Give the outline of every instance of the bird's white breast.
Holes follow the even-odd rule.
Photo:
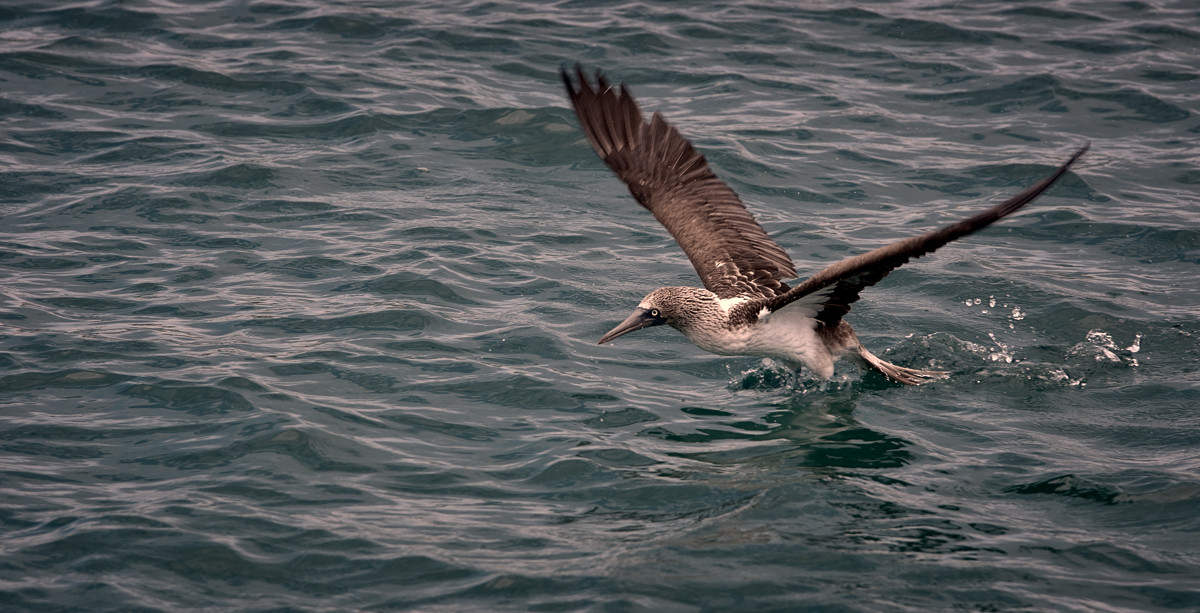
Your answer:
[[[683,331],[693,343],[702,349],[720,355],[741,355],[772,358],[806,366],[820,376],[831,377],[835,359],[816,331],[817,322],[803,309],[790,309],[785,308],[758,320],[755,324],[732,328],[710,328]]]
[[[783,309],[749,327],[751,331],[747,340],[747,348],[758,354],[787,359],[798,359],[806,363],[810,360],[809,356],[816,351],[824,351],[824,344],[815,332],[817,321],[804,314]]]

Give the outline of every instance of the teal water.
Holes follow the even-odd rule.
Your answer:
[[[0,609],[7,611],[727,611],[1191,611],[1200,609],[1200,145],[1200,14],[1191,2],[978,2],[752,3],[272,2],[4,2],[0,8]],[[663,328],[594,345],[653,287],[697,283],[686,259],[589,149],[566,102],[556,71],[579,60],[629,84],[646,110],[659,109],[691,139],[804,271],[961,218],[1033,183],[1087,140],[1093,149],[1066,179],[1022,214],[901,269],[867,292],[848,317],[870,349],[902,365],[952,370],[951,380],[908,389],[844,364],[828,384],[794,376],[763,360],[709,356]]]

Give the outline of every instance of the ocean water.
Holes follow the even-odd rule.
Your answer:
[[[0,609],[7,611],[1200,611],[1200,9],[1182,1],[683,3],[570,0],[555,3],[350,1],[61,2],[26,0],[0,3]],[[557,70],[578,62],[628,84],[646,111],[659,110],[698,146],[803,271],[957,220],[1029,186],[1089,140],[1093,150],[1051,191],[1019,215],[908,265],[867,291],[848,317],[872,351],[902,365],[950,370],[952,378],[912,389],[844,364],[824,384],[758,359],[709,356],[666,328],[595,345],[653,287],[698,283],[685,257],[588,147],[566,102]]]

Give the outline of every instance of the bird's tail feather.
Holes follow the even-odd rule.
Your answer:
[[[919,385],[935,379],[941,379],[948,378],[949,373],[945,371],[922,370],[903,367],[887,362],[872,354],[860,345],[858,349],[859,356],[864,360],[869,367],[881,373],[894,381],[907,385]]]

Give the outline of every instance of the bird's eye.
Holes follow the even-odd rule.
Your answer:
[[[660,313],[658,309],[652,309],[649,314],[653,317],[660,317]]]

